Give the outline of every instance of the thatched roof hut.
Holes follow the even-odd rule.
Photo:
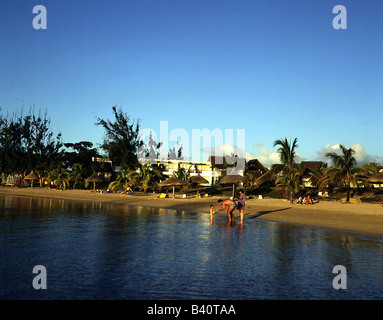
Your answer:
[[[31,188],[33,188],[33,181],[39,180],[38,176],[33,172],[33,170],[23,179],[26,180],[30,180]]]
[[[96,182],[102,182],[102,180],[95,171],[91,176],[86,179],[87,182],[93,182],[93,186],[94,186],[93,190],[95,190]]]
[[[257,178],[264,174],[268,171],[268,169],[262,165],[258,159],[251,159],[253,160],[249,160],[246,164],[246,173],[254,174],[253,175]]]
[[[231,184],[242,183],[246,182],[246,181],[245,177],[241,176],[242,175],[238,175],[234,174],[236,175],[227,175],[220,180],[219,183],[226,184]]]
[[[190,182],[200,185],[201,184],[205,184],[210,182],[204,178],[198,173],[199,174],[190,178]],[[197,195],[199,198],[199,190],[197,190]]]
[[[367,179],[367,182],[374,184],[383,184],[383,172],[381,172],[377,174],[372,176]]]
[[[219,182],[221,184],[233,184],[233,196],[234,198],[235,184],[238,183],[244,183],[246,182],[246,178],[240,175],[236,174],[229,174],[222,178]]]
[[[172,176],[165,180],[159,183],[161,184],[158,185],[163,186],[172,186],[173,188],[173,199],[174,197],[174,187],[177,186],[182,186],[187,184],[186,182],[176,177],[174,171],[172,175]]]
[[[209,183],[208,180],[207,180],[204,178],[198,173],[199,174],[190,178],[190,182],[197,184],[204,184]]]
[[[38,176],[33,172],[33,170],[23,179],[28,180],[33,180],[31,181],[35,180],[39,180]]]

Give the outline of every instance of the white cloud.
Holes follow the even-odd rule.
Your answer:
[[[280,157],[276,150],[267,149],[264,145],[262,141],[253,144],[259,151],[259,153],[246,152],[242,150],[235,146],[229,144],[225,144],[218,146],[210,148],[203,148],[202,151],[205,155],[226,155],[231,156],[232,154],[240,156],[244,154],[247,161],[253,159],[257,159],[265,166],[269,167],[273,164],[280,162]]]
[[[278,153],[277,154],[277,149],[273,150],[269,149],[264,146],[263,141],[261,141],[253,143],[253,146],[260,152],[258,153],[254,153],[246,152],[246,159],[249,160],[253,159],[257,159],[265,166],[269,167],[273,164],[280,163],[280,157]]]
[[[256,152],[247,152],[230,144],[223,144],[219,146],[200,148],[203,161],[207,161],[210,155],[239,155],[237,156],[245,155],[246,160],[248,161],[252,159],[258,159],[264,166],[269,167],[274,164],[280,163],[280,156],[277,150],[279,148],[269,149],[264,145],[263,141],[252,143],[256,150]],[[365,163],[374,162],[383,163],[383,157],[368,154],[360,143],[354,143],[350,146],[345,146],[348,148],[352,147],[355,151],[354,155],[358,166]],[[339,142],[332,144],[328,144],[319,151],[318,150],[316,159],[332,165],[329,158],[325,157],[326,152],[335,152],[340,154]],[[297,163],[305,159],[300,159],[300,155],[297,151]],[[199,154],[195,160],[194,155],[192,160],[201,161]]]
[[[210,155],[223,156],[227,155],[228,156],[235,155],[242,156],[245,154],[243,150],[235,146],[228,144],[223,144],[223,145],[211,147],[206,147],[201,150],[204,155],[204,159],[205,157],[207,159]]]
[[[378,156],[374,156],[367,153],[364,148],[360,143],[354,143],[350,146],[346,146],[346,148],[351,148],[355,150],[355,152],[353,155],[355,158],[358,166],[371,162],[383,162],[383,157]],[[329,165],[333,165],[332,164],[329,158],[324,155],[329,152],[334,152],[339,154],[340,156],[341,152],[340,149],[339,144],[335,143],[337,144],[328,144],[324,147],[318,152],[317,152],[319,159],[320,160],[329,164]]]

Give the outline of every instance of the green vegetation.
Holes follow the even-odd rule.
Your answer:
[[[316,169],[306,168],[301,164],[296,163],[296,158],[297,138],[290,144],[286,138],[283,140],[276,140],[273,147],[279,146],[278,152],[280,155],[281,164],[274,164],[269,171],[257,179],[257,184],[261,186],[268,182],[270,187],[270,183],[274,182],[275,186],[282,188],[292,204],[295,195],[302,191],[310,193],[320,191],[318,190],[329,191],[332,196],[336,193],[344,196],[344,190],[345,188],[346,202],[350,202],[350,194],[351,190],[356,189],[359,193],[359,188],[362,186],[368,189],[367,178],[372,175],[377,173],[380,166],[376,164],[365,165],[361,167],[356,167],[356,160],[352,155],[356,152],[351,148],[348,149],[340,144],[341,156],[334,152],[324,155],[331,159],[334,165],[333,167],[328,167],[324,163]],[[304,186],[303,179],[305,177],[312,183],[313,187],[309,189]],[[336,187],[338,192],[333,192]],[[378,197],[368,197],[371,199]]]
[[[159,190],[159,183],[166,178],[163,174],[165,167],[161,164],[140,164],[137,159],[137,153],[148,159],[157,158],[162,143],[155,141],[151,135],[146,145],[139,139],[140,121],[133,120],[120,109],[112,106],[113,120],[97,118],[95,125],[103,127],[105,131],[104,139],[98,150],[90,141],[81,141],[73,143],[63,143],[61,134],[54,135],[50,127],[51,123],[46,112],[31,110],[27,113],[3,115],[0,109],[0,177],[3,184],[9,174],[18,174],[22,179],[32,171],[37,175],[40,187],[51,186],[61,189],[74,188],[88,188],[90,184],[87,180],[95,171],[103,181],[98,185],[116,192],[129,190],[139,187],[146,193],[150,190]],[[345,196],[348,202],[355,192],[365,201],[382,201],[383,193],[381,189],[373,189],[367,182],[368,177],[378,173],[382,166],[375,163],[366,164],[358,167],[354,155],[355,151],[340,144],[340,154],[332,152],[325,155],[332,162],[330,167],[325,163],[312,167],[307,167],[297,161],[298,138],[291,141],[285,138],[276,140],[274,144],[280,157],[280,162],[272,165],[269,170],[263,169],[262,174],[245,171],[247,194],[275,197],[286,197],[292,202],[298,196],[306,193],[314,195],[320,191],[329,193],[328,199],[339,199]],[[182,192],[197,192],[198,188],[190,183],[191,171],[179,167],[175,175],[187,183]],[[211,187],[202,189],[210,194],[230,195],[231,187]],[[169,159],[182,159],[182,146],[177,145],[178,150],[174,147],[168,151]],[[109,158],[104,162],[93,162],[93,158]],[[111,165],[118,166],[122,169],[115,174]],[[232,165],[226,164],[225,168]]]
[[[137,154],[138,149],[142,146],[143,142],[139,139],[140,121],[130,121],[130,117],[120,109],[118,111],[115,105],[112,109],[115,119],[114,121],[98,118],[96,124],[98,126],[102,126],[105,131],[104,141],[101,145],[101,149],[105,152],[107,156],[112,162],[115,165],[131,169],[135,169],[138,165]]]
[[[369,174],[374,173],[373,169],[366,167],[356,167],[356,159],[352,156],[355,152],[352,148],[347,149],[344,145],[339,145],[342,153],[341,156],[334,152],[330,153],[326,153],[326,156],[330,158],[334,164],[334,167],[330,167],[325,170],[325,174],[320,182],[325,185],[329,183],[341,185],[346,187],[346,202],[349,202],[350,197],[351,185],[352,183],[357,189],[361,183],[365,183]]]
[[[280,156],[280,163],[272,165],[269,171],[262,175],[258,180],[258,185],[262,185],[266,182],[274,181],[277,187],[284,189],[285,193],[289,198],[291,203],[293,203],[294,198],[297,192],[304,188],[302,183],[303,169],[302,165],[296,163],[297,157],[296,151],[298,139],[296,137],[291,144],[286,138],[284,139],[279,139],[274,142],[274,147],[279,146],[278,152]]]
[[[63,156],[61,134],[57,134],[56,139],[50,129],[50,121],[47,117],[47,113],[42,113],[40,110],[36,116],[34,110],[30,110],[28,114],[21,113],[20,115],[14,114],[4,116],[0,113],[0,170],[7,173],[16,172],[24,176],[32,170],[44,172],[61,162]]]

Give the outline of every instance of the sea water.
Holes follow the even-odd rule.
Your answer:
[[[228,223],[226,214],[216,215],[212,221],[209,214],[133,206],[90,202],[80,202],[43,198],[0,196],[0,299],[137,299],[141,300],[158,299],[231,299],[383,299],[383,239],[379,237],[369,237],[289,224],[268,222],[257,219],[247,219],[243,222]],[[332,271],[337,264],[345,267],[346,289],[335,289],[333,283],[338,275]],[[34,266],[43,266],[45,270],[46,289],[36,289],[32,281],[43,274],[33,273]]]

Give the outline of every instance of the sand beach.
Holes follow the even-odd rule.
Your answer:
[[[343,232],[347,232],[355,234],[374,235],[383,235],[383,206],[380,204],[362,203],[354,203],[344,204],[340,202],[322,200],[312,205],[304,205],[290,204],[289,201],[281,199],[264,199],[252,198],[246,200],[245,219],[259,219],[278,222],[298,224],[310,226],[337,230]],[[217,200],[223,197],[214,196],[206,198],[182,198],[179,194],[174,198],[159,198],[159,193],[144,195],[139,194],[133,195],[129,195],[117,193],[103,193],[86,190],[67,190],[61,191],[56,189],[38,188],[27,188],[3,187],[0,187],[0,195],[6,195],[43,197],[81,201],[106,202],[120,204],[125,204],[149,207],[155,207],[185,211],[204,212],[209,212],[209,208],[212,203],[217,210],[219,207]],[[234,214],[239,222],[239,212],[236,210]],[[226,215],[226,212],[222,211],[218,214]]]

